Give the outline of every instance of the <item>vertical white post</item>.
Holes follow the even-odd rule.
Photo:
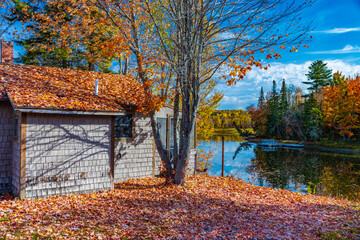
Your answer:
[[[95,82],[95,95],[98,96],[98,79],[96,79]]]

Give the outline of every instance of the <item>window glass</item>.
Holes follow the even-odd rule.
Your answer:
[[[171,151],[174,147],[174,142],[173,129],[174,121],[173,117],[170,117],[169,132],[169,139],[170,149]],[[178,138],[177,140],[179,145],[180,124],[181,118],[178,118],[177,129],[177,138]]]
[[[116,116],[115,119],[115,138],[123,138],[128,139],[133,137],[133,114],[127,114],[123,116]]]
[[[167,137],[166,139],[167,129],[167,119],[165,118],[157,118],[158,131],[160,135],[160,137],[162,144],[163,148],[167,149],[166,148],[166,143]]]
[[[170,146],[170,150],[174,148],[173,143],[174,145],[173,140],[174,142],[173,135],[173,117],[170,117],[169,134],[170,138],[169,142]],[[190,148],[195,148],[195,125],[191,132],[190,137]],[[179,137],[180,131],[180,124],[181,118],[179,118],[177,126],[177,135],[179,139]],[[178,142],[179,140],[178,138]]]

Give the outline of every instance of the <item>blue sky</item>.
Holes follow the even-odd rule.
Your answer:
[[[348,76],[352,76],[360,74],[360,0],[316,0],[312,6],[304,10],[302,14],[303,20],[308,22],[312,21],[312,27],[313,31],[308,34],[313,36],[312,41],[308,43],[309,48],[300,48],[298,52],[290,53],[287,49],[280,53],[283,57],[278,60],[269,62],[271,67],[268,71],[256,69],[250,72],[245,79],[241,81],[236,85],[231,87],[227,87],[223,84],[218,85],[218,90],[224,91],[224,98],[221,103],[219,109],[244,109],[251,104],[256,105],[261,86],[263,86],[266,93],[270,90],[274,79],[279,87],[282,79],[285,79],[287,84],[291,84],[307,89],[301,82],[307,79],[305,75],[308,71],[308,68],[312,61],[319,60],[325,61],[333,72],[341,71]]]

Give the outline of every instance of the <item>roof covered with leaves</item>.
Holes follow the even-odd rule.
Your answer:
[[[0,99],[8,97],[16,108],[48,109],[55,110],[101,111],[116,111],[123,110],[125,106],[140,106],[144,104],[145,94],[141,84],[131,77],[122,75],[112,74],[107,74],[87,71],[34,66],[15,64],[0,64]],[[95,95],[95,82],[98,78],[98,96]]]

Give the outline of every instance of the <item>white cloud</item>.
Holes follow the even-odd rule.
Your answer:
[[[347,45],[342,49],[334,50],[321,51],[311,52],[307,52],[310,54],[336,54],[353,53],[359,53],[360,51],[360,47],[357,46]]]
[[[313,31],[313,33],[321,33],[334,34],[338,34],[350,32],[356,32],[360,31],[360,28],[336,28],[329,30],[317,31]]]
[[[302,83],[302,82],[307,80],[306,73],[308,73],[311,62],[310,60],[301,64],[295,64],[291,63],[287,64],[281,63],[273,63],[268,70],[258,69],[254,69],[248,73],[245,79],[239,82],[241,84],[228,87],[223,84],[219,84],[217,88],[225,93],[219,109],[246,109],[246,107],[252,104],[257,104],[260,88],[263,87],[265,93],[271,90],[272,86],[272,80],[276,81],[278,90],[280,89],[282,80],[284,78],[287,84],[292,84],[305,90],[308,87]],[[333,72],[340,71],[346,76],[354,76],[360,74],[360,65],[353,64],[340,60],[325,60],[328,66]]]
[[[228,95],[232,95],[231,89],[230,91],[226,91],[226,92],[221,102],[221,109],[246,109],[246,107],[256,102],[258,98],[256,95],[257,94],[249,95],[234,96],[230,96]]]
[[[327,60],[329,61],[325,61],[330,69],[332,69],[333,74],[334,73],[338,71],[342,72],[345,76],[349,76],[353,77],[357,75],[360,75],[360,65],[351,64],[343,61],[341,60]]]

